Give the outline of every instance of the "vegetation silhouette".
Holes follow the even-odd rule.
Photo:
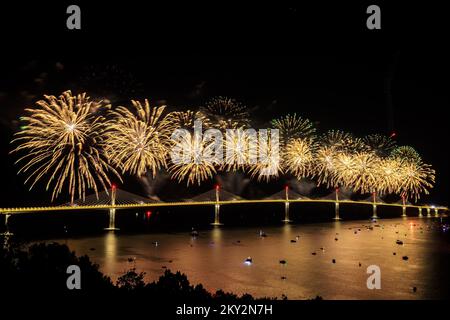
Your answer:
[[[30,245],[14,242],[0,248],[0,292],[12,294],[41,294],[48,293],[52,295],[96,295],[100,293],[108,295],[145,297],[145,299],[180,301],[194,301],[247,302],[257,300],[276,300],[276,298],[266,298],[256,299],[249,294],[239,295],[219,290],[212,293],[204,288],[202,284],[191,285],[186,275],[178,271],[174,273],[167,269],[157,281],[147,283],[144,279],[145,272],[137,272],[134,267],[121,275],[115,283],[99,270],[99,266],[91,261],[87,255],[78,256],[65,245],[57,243],[39,243]],[[78,265],[81,271],[81,290],[69,290],[66,283],[69,275],[66,268],[71,265]],[[288,299],[284,295],[282,299]]]

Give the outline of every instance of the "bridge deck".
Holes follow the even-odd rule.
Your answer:
[[[262,203],[328,203],[351,204],[373,205],[380,206],[415,208],[446,210],[449,208],[442,206],[418,205],[409,204],[405,205],[396,203],[377,203],[366,201],[362,201],[340,200],[340,201],[324,199],[302,199],[296,200],[274,199],[262,199],[260,200],[244,200],[222,201],[197,201],[175,202],[157,202],[137,204],[119,204],[111,205],[103,204],[97,205],[57,206],[10,208],[0,208],[0,214],[15,214],[33,212],[65,211],[70,210],[85,210],[108,209],[127,209],[138,208],[157,207],[180,206],[191,206],[214,205],[218,204],[223,205]]]

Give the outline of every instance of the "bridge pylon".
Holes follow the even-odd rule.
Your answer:
[[[290,215],[289,210],[290,212],[290,206],[289,202],[286,201],[284,204],[285,204],[285,216],[283,220],[282,221],[282,222],[287,223],[289,223],[293,221],[291,220],[290,219]]]
[[[115,227],[115,221],[116,209],[114,208],[111,209],[109,209],[109,214],[108,212],[109,219],[109,223],[108,227],[103,230],[110,231],[117,231],[121,229]]]
[[[340,208],[339,207],[339,188],[336,188],[335,191],[335,197],[336,201],[334,202],[335,204],[335,217],[333,219],[337,221],[341,220],[339,213]]]
[[[406,210],[406,206],[402,206],[402,215],[400,216],[404,217],[407,217]]]
[[[219,190],[220,192],[220,187],[221,186],[217,185],[215,187],[215,196],[216,202],[214,206],[214,222],[210,224],[214,226],[219,226],[224,224],[220,223],[220,195]]]
[[[116,189],[115,185],[112,185],[111,190],[111,206],[113,206],[113,207],[109,209],[109,226],[104,230],[111,231],[117,231],[121,229],[116,228],[115,223],[116,209],[114,208],[116,200]]]
[[[339,207],[339,203],[337,200],[335,203],[335,217],[333,219],[337,221],[342,220],[340,217],[339,212],[340,208]]]
[[[376,205],[377,200],[376,196],[377,196],[376,192],[374,192],[372,193],[373,199],[372,209],[373,213],[371,218],[373,219],[377,219],[379,218],[377,214],[377,203]]]
[[[372,207],[373,210],[372,219],[378,219],[379,217],[377,215],[377,205],[375,204],[373,204]]]
[[[407,217],[406,212],[406,198],[403,194],[402,197],[402,204],[403,202],[402,211],[402,215],[400,216],[404,217]]]
[[[290,219],[290,212],[289,195],[289,188],[287,185],[285,188],[285,199],[286,201],[284,202],[285,206],[285,216],[282,222],[287,223],[293,222]]]

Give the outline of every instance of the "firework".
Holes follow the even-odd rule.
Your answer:
[[[202,122],[202,127],[208,129],[211,125],[209,120],[205,115],[198,111],[195,112],[190,110],[185,111],[180,111],[170,112],[169,116],[174,126],[177,128],[191,130],[194,126],[194,122],[198,120]]]
[[[289,172],[299,179],[306,177],[311,176],[312,172],[312,166],[314,158],[315,145],[313,139],[304,139],[298,138],[290,141],[283,153],[283,157],[284,161],[283,164],[287,171]]]
[[[326,146],[321,146],[317,151],[314,162],[313,170],[312,175],[317,178],[318,184],[325,184],[329,187],[336,187],[337,185],[334,180],[336,175],[335,173],[336,167],[336,163],[335,165],[337,155],[339,154],[334,148]]]
[[[203,116],[211,121],[211,126],[220,130],[231,129],[247,128],[249,125],[249,114],[245,106],[241,105],[240,103],[233,99],[224,97],[218,97],[212,99],[206,106],[201,108],[200,112]]]
[[[147,99],[144,103],[132,100],[132,104],[136,112],[133,112],[124,107],[119,107],[114,110],[110,111],[113,119],[109,123],[109,127],[105,149],[112,162],[124,172],[132,175],[143,176],[148,170],[154,176],[159,169],[166,166],[166,159],[169,149],[170,134],[172,133],[173,125],[169,118],[163,114],[166,107],[151,107]]]
[[[379,163],[378,186],[378,191],[383,194],[384,193],[393,193],[397,192],[399,188],[402,181],[401,170],[401,162],[394,158],[382,158]]]
[[[401,174],[399,187],[397,192],[404,196],[404,197],[413,199],[417,201],[422,193],[429,194],[429,189],[433,188],[433,185],[435,181],[435,171],[430,165],[419,162],[412,162],[406,161],[401,164],[400,173]]]
[[[28,174],[26,183],[31,182],[30,190],[39,180],[47,180],[47,190],[52,187],[52,201],[67,187],[72,203],[76,195],[84,199],[87,189],[93,189],[98,195],[98,185],[107,190],[111,183],[108,175],[112,174],[120,179],[119,173],[154,178],[158,172],[168,168],[172,178],[179,182],[187,181],[187,185],[200,184],[222,170],[226,174],[240,170],[248,172],[252,178],[268,181],[286,172],[291,174],[298,179],[315,178],[318,184],[324,184],[328,187],[345,187],[361,193],[376,192],[380,194],[394,193],[417,201],[422,194],[428,194],[435,181],[435,172],[429,164],[424,164],[416,150],[408,146],[397,147],[391,138],[374,133],[361,139],[340,130],[329,131],[317,139],[315,129],[310,121],[293,114],[272,120],[273,129],[256,131],[249,128],[249,114],[244,106],[232,99],[221,97],[215,98],[198,111],[177,111],[166,114],[165,107],[150,107],[149,102],[132,101],[132,110],[121,106],[112,111],[103,101],[93,102],[84,93],[73,97],[69,90],[59,97],[44,96],[35,109],[26,109],[30,115],[23,118],[26,124],[13,141],[19,144],[12,152],[22,154],[17,162],[24,163],[18,172]],[[101,115],[108,110],[108,119]],[[218,130],[207,130],[204,134],[201,128]]]
[[[333,148],[335,151],[342,152],[347,152],[352,153],[365,151],[365,146],[363,142],[360,138],[355,137],[351,134],[340,130],[331,130],[326,133],[320,137],[321,146]]]
[[[24,130],[17,133],[13,143],[20,144],[11,152],[27,152],[16,162],[26,162],[19,171],[29,175],[25,182],[31,181],[30,191],[41,178],[48,177],[46,191],[53,185],[52,202],[62,191],[66,185],[72,202],[77,194],[79,198],[85,198],[86,190],[92,188],[98,195],[98,182],[106,191],[111,183],[107,173],[110,172],[120,179],[119,175],[111,165],[102,150],[104,142],[104,134],[107,128],[104,119],[99,113],[102,109],[110,107],[104,105],[101,101],[97,102],[91,101],[85,93],[74,96],[69,90],[58,97],[45,95],[43,100],[37,102],[37,108],[25,110],[31,114],[21,119],[27,123]]]
[[[269,135],[260,131],[257,146],[258,159],[257,159],[256,163],[252,164],[249,169],[249,173],[251,174],[251,178],[257,177],[258,181],[264,180],[267,182],[274,178],[278,178],[281,172],[283,173],[282,163],[280,160],[279,152],[278,133],[275,131],[271,131]]]
[[[357,172],[356,163],[356,154],[338,153],[333,156],[332,162],[332,170],[329,171],[329,178],[332,182],[331,186],[341,186],[349,188],[353,188],[353,182],[356,177]]]
[[[333,163],[334,167],[332,180],[335,186],[342,186],[362,193],[366,193],[376,191],[380,189],[379,178],[380,158],[372,153],[363,152],[354,154],[340,153],[336,155]]]
[[[187,185],[198,183],[196,184],[200,185],[202,181],[209,179],[216,173],[215,165],[217,160],[213,155],[218,151],[215,149],[216,145],[213,140],[201,137],[195,134],[191,134],[188,130],[183,130],[183,133],[172,139],[172,148],[171,157],[172,161],[169,167],[169,170],[172,178],[182,182],[183,180],[187,180]]]
[[[419,153],[413,148],[409,146],[400,146],[393,150],[389,158],[399,163],[398,174],[398,187],[395,192],[400,194],[402,196],[417,201],[422,193],[429,194],[429,189],[433,188],[433,185],[435,181],[435,170],[430,165],[423,163]]]
[[[270,157],[267,162],[263,163],[259,162],[253,165],[249,170],[252,179],[256,177],[258,181],[264,180],[268,183],[271,179],[275,179],[279,177],[280,173],[284,173],[282,167],[279,161],[272,157]]]
[[[310,120],[302,118],[296,114],[291,115],[289,114],[281,118],[272,120],[272,126],[279,130],[280,138],[280,142],[281,146],[286,147],[291,140],[300,138],[304,139],[306,138],[310,139],[314,138],[316,130]]]
[[[351,134],[340,130],[330,130],[319,138],[319,147],[316,154],[315,164],[313,170],[313,175],[317,177],[319,184],[325,184],[329,187],[347,186],[351,184],[350,182],[354,169],[353,156],[359,152],[363,152],[365,148],[361,139],[355,137]]]
[[[237,129],[233,129],[229,130],[226,130],[224,145],[226,152],[226,162],[221,166],[221,170],[230,171],[235,171],[245,169],[248,165],[253,164],[257,161],[258,143],[257,139],[258,139],[256,131]]]
[[[347,182],[346,186],[352,187],[354,191],[362,193],[369,193],[381,190],[383,190],[383,186],[380,183],[380,170],[379,172],[380,164],[380,158],[374,154],[370,153],[364,152],[352,156],[353,166],[353,174],[346,177]]]
[[[389,156],[396,146],[396,142],[390,137],[378,134],[373,134],[364,136],[363,141],[368,152],[372,152],[381,157]]]
[[[418,152],[413,148],[409,146],[399,146],[392,151],[390,155],[393,159],[394,158],[398,159],[403,162],[417,163],[421,163],[422,159]]]

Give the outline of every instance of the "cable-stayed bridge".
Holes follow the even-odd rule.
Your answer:
[[[72,210],[108,210],[109,214],[109,225],[107,230],[116,230],[115,221],[116,210],[121,209],[160,207],[191,206],[214,206],[214,220],[213,225],[220,225],[220,207],[224,205],[264,203],[284,203],[285,211],[284,222],[290,222],[289,207],[291,203],[329,203],[334,204],[335,213],[334,220],[340,220],[339,209],[340,211],[340,204],[369,205],[373,207],[373,213],[372,218],[378,218],[377,210],[379,206],[396,207],[401,208],[402,216],[406,218],[406,208],[416,208],[419,217],[423,217],[423,210],[426,210],[426,216],[439,216],[439,211],[443,212],[448,211],[448,207],[423,204],[412,204],[404,199],[394,203],[387,203],[374,193],[369,197],[361,201],[354,201],[344,194],[340,193],[338,189],[324,197],[314,199],[303,196],[288,188],[288,187],[266,198],[255,200],[245,199],[227,191],[222,189],[218,186],[211,190],[192,198],[181,201],[166,202],[143,197],[120,189],[113,186],[111,189],[79,199],[74,202],[56,206],[30,207],[0,208],[0,214],[5,215],[6,229],[8,233],[8,220],[11,215],[24,213],[57,212]]]

